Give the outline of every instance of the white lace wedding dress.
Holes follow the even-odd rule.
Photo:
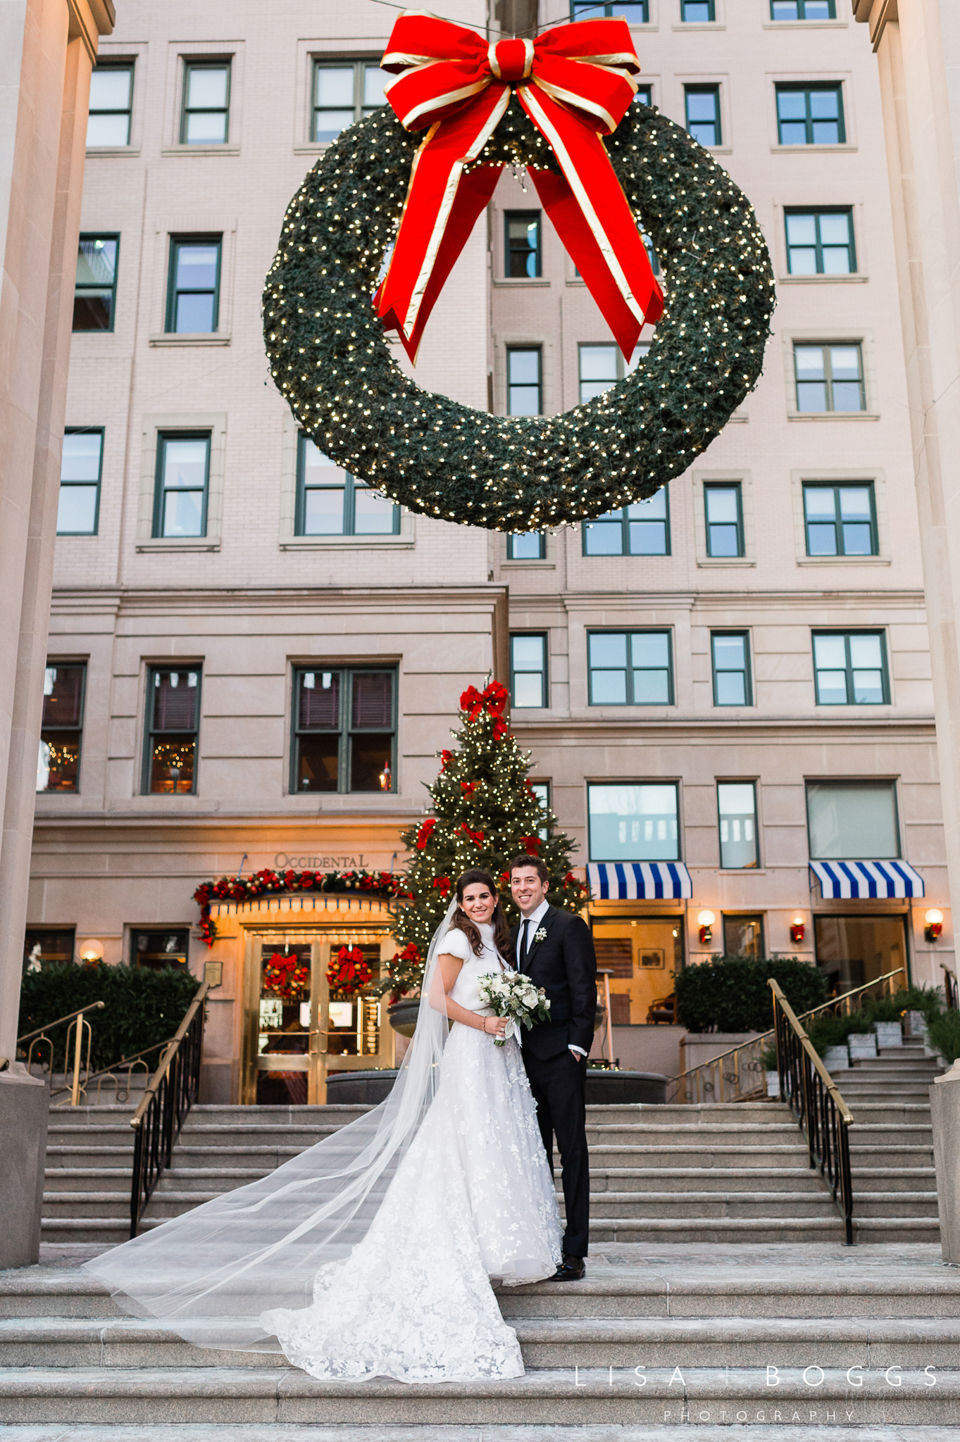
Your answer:
[[[264,1312],[259,1320],[294,1365],[322,1380],[387,1376],[411,1383],[517,1377],[524,1371],[515,1331],[502,1320],[490,1278],[511,1286],[551,1276],[561,1258],[561,1228],[555,1192],[518,1043],[512,1038],[501,1048],[483,1031],[454,1022],[442,1053],[439,1088],[365,1236],[346,1257],[321,1267],[315,1278],[313,1304],[301,1310],[276,1309]],[[464,933],[453,929],[443,939],[438,950],[462,957],[464,964],[450,994],[453,1001],[477,1014],[492,1014],[480,1001],[478,978],[501,967],[490,926],[481,926],[483,954],[475,956]]]

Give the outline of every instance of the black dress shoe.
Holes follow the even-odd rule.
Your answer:
[[[585,1274],[585,1264],[583,1258],[564,1255],[561,1265],[557,1269],[552,1278],[546,1280],[562,1282],[584,1279]]]

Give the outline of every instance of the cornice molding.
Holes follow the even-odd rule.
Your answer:
[[[853,0],[853,8],[855,20],[869,25],[869,32],[874,51],[878,48],[886,25],[889,21],[899,21],[898,6],[899,0]]]

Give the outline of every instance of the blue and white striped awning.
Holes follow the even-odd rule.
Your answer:
[[[589,863],[587,869],[591,898],[597,900],[674,899],[692,897],[692,882],[685,863],[675,862]]]
[[[924,883],[920,874],[906,862],[897,860],[859,861],[811,861],[810,868],[820,883],[822,898],[830,899],[923,897],[925,893]]]

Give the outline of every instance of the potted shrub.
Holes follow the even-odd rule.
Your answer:
[[[928,1032],[930,1045],[935,1048],[948,1066],[960,1057],[960,1011],[947,1011],[940,1014],[929,1023]]]
[[[846,1043],[850,1028],[850,1018],[846,1016],[821,1015],[812,1022],[807,1029],[811,1042],[823,1061],[828,1071],[848,1069],[850,1062]]]
[[[777,1065],[777,1051],[775,1046],[769,1046],[762,1051],[759,1058],[760,1064],[765,1073],[766,1083],[766,1093],[769,1098],[780,1099],[780,1080]]]

